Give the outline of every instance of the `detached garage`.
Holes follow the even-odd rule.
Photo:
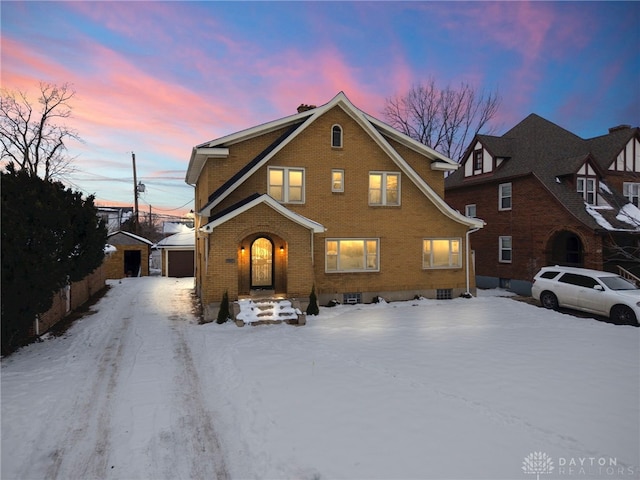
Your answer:
[[[195,231],[190,231],[178,233],[165,238],[156,244],[156,248],[161,251],[162,265],[162,275],[169,277],[194,277]]]
[[[149,275],[149,258],[152,244],[154,243],[147,239],[126,231],[118,231],[107,236],[107,243],[115,247],[116,251],[110,255],[105,261],[106,278],[111,279],[119,279],[125,277],[137,277]]]

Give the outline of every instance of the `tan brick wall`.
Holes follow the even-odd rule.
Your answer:
[[[305,167],[305,204],[286,204],[287,208],[327,227],[326,233],[314,235],[314,267],[310,272],[310,235],[308,230],[283,218],[267,206],[257,207],[217,228],[210,236],[209,271],[201,280],[203,303],[220,301],[226,287],[232,300],[240,290],[237,283],[240,241],[252,233],[262,231],[276,234],[287,242],[287,289],[290,296],[307,296],[314,281],[319,295],[330,295],[341,292],[431,291],[438,288],[464,289],[466,285],[464,247],[466,227],[446,217],[425,197],[406,175],[401,175],[401,207],[373,207],[368,205],[369,171],[401,172],[399,168],[360,127],[357,123],[338,106],[314,122],[215,209],[219,211],[254,193],[267,193],[267,166]],[[326,238],[380,238],[380,271],[373,273],[325,273],[325,242]],[[431,237],[458,238],[462,240],[462,269],[422,270],[422,239]],[[229,147],[235,165],[206,163],[208,177],[235,173],[276,137],[275,132],[267,139],[258,139]],[[443,172],[432,171],[428,160],[409,149],[395,145],[437,193],[444,192]],[[331,169],[343,169],[345,173],[345,193],[331,193]],[[343,129],[343,148],[331,148],[331,126],[339,123]],[[204,270],[204,258],[198,254],[199,269]],[[242,148],[249,152],[247,157],[240,153]]]
[[[141,276],[149,276],[149,263],[150,247],[147,245],[113,245],[116,247],[117,251],[109,255],[105,262],[106,276],[107,279],[118,279],[123,278],[127,275],[124,269],[124,265],[125,251],[141,251]]]

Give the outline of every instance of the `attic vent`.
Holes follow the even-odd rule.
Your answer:
[[[300,104],[297,108],[297,112],[300,113],[317,108],[317,106],[315,105]]]
[[[626,130],[631,128],[631,125],[623,124],[609,128],[609,133],[612,133],[617,131]]]

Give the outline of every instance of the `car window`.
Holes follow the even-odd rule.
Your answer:
[[[637,290],[638,288],[633,284],[629,281],[619,276],[609,276],[607,277],[600,277],[599,280],[606,285],[609,289],[614,290]]]
[[[543,272],[540,276],[540,278],[551,279],[555,278],[560,272],[558,271],[545,271],[547,272]]]
[[[574,285],[588,288],[592,288],[599,283],[594,278],[587,276],[578,274],[568,273],[564,273],[558,281],[560,282]]]

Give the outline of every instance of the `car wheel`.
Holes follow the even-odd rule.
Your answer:
[[[635,314],[632,309],[624,305],[616,305],[611,309],[610,316],[610,320],[618,324],[624,324],[633,325],[637,324],[637,319]]]
[[[558,308],[558,302],[557,298],[553,293],[548,291],[544,291],[540,296],[540,300],[543,307],[550,309],[554,309],[554,310]]]

